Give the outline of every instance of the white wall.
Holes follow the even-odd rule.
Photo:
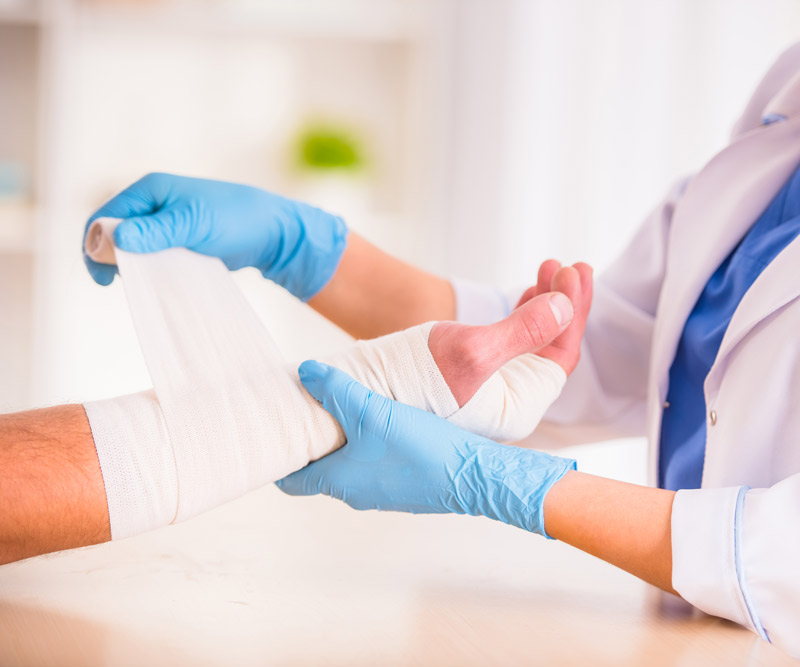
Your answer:
[[[601,269],[614,257],[641,219],[676,177],[697,169],[725,144],[727,134],[761,75],[782,50],[800,38],[800,4],[794,0],[661,0],[642,2],[635,0],[507,0],[498,2],[466,1],[461,4],[457,53],[461,84],[453,102],[454,157],[450,233],[453,240],[452,272],[509,286],[532,282],[540,261],[552,255],[569,262],[585,259]]]

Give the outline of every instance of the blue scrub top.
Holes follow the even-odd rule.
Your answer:
[[[671,490],[700,488],[704,463],[706,439],[706,409],[703,385],[716,357],[724,335],[736,308],[746,292],[767,265],[800,234],[800,169],[798,169],[732,252],[714,273],[701,294],[685,325],[669,375],[669,390],[662,420],[659,459],[659,486]]]

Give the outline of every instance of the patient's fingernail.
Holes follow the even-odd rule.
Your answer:
[[[552,295],[549,302],[552,311],[559,326],[563,326],[571,321],[573,314],[573,308],[571,303],[567,296],[562,293],[557,292]]]

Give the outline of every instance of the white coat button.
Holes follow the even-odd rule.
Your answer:
[[[711,410],[709,414],[709,419],[712,426],[716,425],[717,421],[717,414],[715,410]]]

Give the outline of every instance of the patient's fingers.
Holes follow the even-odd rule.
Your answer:
[[[537,285],[539,289],[539,293],[543,293],[552,291],[552,282],[555,275],[562,266],[560,262],[554,259],[549,259],[542,263],[539,269],[537,277]]]
[[[430,332],[428,348],[459,406],[463,406],[492,374],[510,360],[523,354],[534,352],[559,364],[568,374],[572,372],[580,356],[580,346],[592,298],[592,267],[583,263],[564,267],[555,260],[548,260],[540,266],[537,285],[526,290],[517,307],[507,318],[488,326],[468,326],[451,322],[437,323]],[[564,302],[559,295],[565,295],[569,301]]]
[[[586,317],[590,309],[593,296],[593,268],[588,264],[581,262],[573,265],[580,275],[581,285],[581,303],[576,307],[576,311]]]
[[[542,263],[539,269],[536,284],[525,291],[515,307],[518,308],[532,298],[551,291],[551,285],[553,277],[561,266],[561,263],[553,259],[549,259]]]
[[[428,344],[433,358],[459,406],[463,406],[492,374],[510,360],[525,353],[533,352],[553,341],[567,328],[573,317],[573,309],[565,293],[546,293],[533,298],[511,313],[507,318],[488,326],[468,326],[450,322],[437,323],[430,332]],[[578,274],[573,268],[575,287],[572,291],[578,295],[580,291]]]
[[[552,278],[551,286],[551,290],[560,292],[566,295],[574,305],[580,303],[582,295],[582,285],[580,273],[575,267],[571,266],[559,268]]]
[[[592,270],[589,265],[581,263],[571,267],[562,267],[553,278],[552,287],[570,297],[575,311],[572,322],[565,332],[558,337],[552,344],[540,350],[538,354],[559,364],[569,374],[573,371],[580,357],[580,348],[591,304],[592,292]]]

